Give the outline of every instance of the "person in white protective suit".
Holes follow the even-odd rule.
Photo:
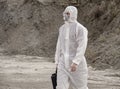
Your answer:
[[[71,84],[72,88],[75,89],[88,89],[87,85],[88,71],[86,60],[86,59],[84,55],[86,50],[88,38],[88,32],[86,28],[78,22],[77,21],[77,16],[78,12],[76,7],[72,6],[68,6],[63,13],[63,18],[65,22],[60,28],[59,30],[59,34],[56,48],[55,57],[55,63],[57,67],[57,85],[56,89],[68,89],[70,84]]]

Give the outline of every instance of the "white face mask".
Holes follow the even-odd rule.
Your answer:
[[[67,21],[69,20],[70,16],[69,17],[66,13],[63,18],[66,22]]]

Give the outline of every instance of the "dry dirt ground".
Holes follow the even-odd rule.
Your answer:
[[[23,55],[7,56],[1,55],[0,58],[0,89],[52,89],[52,86],[50,78],[51,74],[54,72],[55,68],[55,67],[54,63],[50,61],[52,59],[48,58],[33,56],[27,56]],[[88,83],[89,89],[120,89],[120,70],[114,70],[110,69],[104,70],[94,70],[94,68],[89,67],[89,76]],[[47,61],[44,60],[46,59]]]

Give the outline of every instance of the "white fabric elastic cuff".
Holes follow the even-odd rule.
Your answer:
[[[72,62],[78,65],[79,65],[79,61],[73,60]]]

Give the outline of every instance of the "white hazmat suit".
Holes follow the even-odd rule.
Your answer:
[[[78,12],[76,7],[72,6],[68,6],[63,13],[64,20],[68,20],[64,22],[66,23],[62,25],[59,30],[59,34],[56,48],[55,57],[55,64],[58,64],[57,69],[57,89],[68,89],[70,84],[71,84],[72,88],[75,89],[88,89],[87,84],[88,72],[86,60],[84,55],[86,50],[88,38],[88,32],[86,28],[84,26],[77,22],[77,14]],[[76,71],[72,72],[70,71],[70,67],[72,63],[74,63],[78,65]],[[66,13],[69,12],[70,14],[69,20],[67,17],[66,19],[65,13]]]

